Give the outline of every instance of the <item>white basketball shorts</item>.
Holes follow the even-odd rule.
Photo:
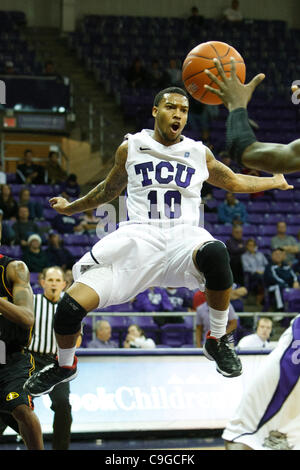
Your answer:
[[[195,248],[208,241],[215,240],[204,228],[182,224],[167,228],[161,228],[147,224],[124,224],[119,229],[103,238],[92,247],[91,251],[86,253],[73,267],[73,276],[75,281],[85,284],[96,291],[100,299],[99,308],[125,303],[133,298],[139,293],[152,286],[169,287],[186,287],[192,289],[203,288],[205,281],[204,277],[196,268],[192,259],[192,255]]]

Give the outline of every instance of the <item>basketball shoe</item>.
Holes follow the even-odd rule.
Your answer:
[[[32,396],[40,396],[44,394],[47,394],[52,391],[54,387],[60,383],[67,382],[73,380],[77,375],[77,364],[78,360],[75,355],[73,366],[69,367],[60,367],[57,360],[52,364],[48,365],[38,372],[33,374],[25,383],[23,387],[26,393]]]
[[[208,359],[216,362],[217,371],[225,377],[235,377],[241,375],[242,371],[242,365],[240,360],[233,348],[230,346],[229,335],[225,334],[225,335],[218,339],[210,335],[210,330],[206,336],[206,341],[203,348],[203,353]]]

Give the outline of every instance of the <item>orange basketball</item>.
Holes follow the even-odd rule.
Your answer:
[[[244,83],[246,76],[246,67],[243,59],[236,49],[226,43],[215,41],[210,41],[205,43],[200,44],[191,50],[186,57],[183,63],[182,70],[182,79],[186,89],[193,98],[203,103],[211,105],[217,105],[222,103],[221,99],[216,95],[203,87],[207,84],[214,88],[218,88],[216,84],[212,81],[204,71],[206,68],[220,79],[219,73],[213,61],[214,57],[220,60],[226,76],[230,76],[231,67],[230,58],[233,57],[236,63],[236,73],[241,82]]]

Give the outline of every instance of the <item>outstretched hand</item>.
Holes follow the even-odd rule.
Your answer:
[[[214,62],[221,78],[221,80],[215,75],[206,69],[205,72],[209,77],[219,88],[213,88],[212,86],[206,85],[204,87],[211,92],[217,95],[228,109],[230,111],[241,107],[246,108],[248,103],[250,100],[255,89],[262,81],[265,77],[265,75],[261,73],[257,75],[247,84],[240,83],[241,82],[236,74],[236,64],[234,58],[231,58],[231,72],[230,77],[227,77],[221,64],[218,59],[214,59]]]
[[[61,197],[54,197],[49,200],[49,205],[59,213],[65,215],[72,215],[72,211],[69,208],[70,204],[65,198]]]
[[[294,186],[289,184],[288,183],[285,178],[283,174],[277,174],[273,176],[276,186],[277,189],[284,190],[289,190],[294,188]]]

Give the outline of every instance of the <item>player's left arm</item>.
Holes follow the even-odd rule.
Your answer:
[[[277,174],[271,177],[259,177],[234,173],[231,169],[216,159],[207,147],[206,152],[206,160],[209,173],[209,177],[207,181],[210,184],[233,193],[254,193],[274,189],[279,189],[284,190],[293,189],[293,186],[288,184],[282,174]]]
[[[26,329],[30,329],[34,323],[33,293],[30,284],[30,273],[25,263],[17,260],[8,264],[7,271],[7,277],[12,285],[12,290],[13,302],[0,298],[0,313],[9,320],[21,326]]]

